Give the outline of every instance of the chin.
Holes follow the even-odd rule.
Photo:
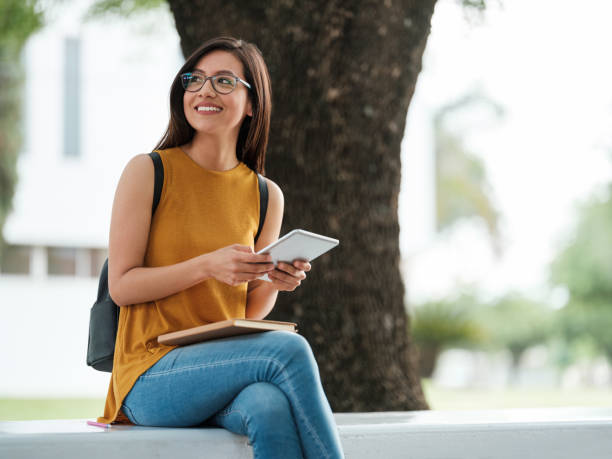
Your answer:
[[[187,120],[189,124],[195,131],[199,131],[214,132],[222,130],[224,124],[216,122],[205,120],[197,120],[193,123],[191,120]]]
[[[240,124],[237,124],[233,127],[226,123],[212,122],[202,122],[202,120],[197,123],[192,123],[187,120],[190,125],[196,132],[209,133],[230,133],[234,131],[240,129]]]

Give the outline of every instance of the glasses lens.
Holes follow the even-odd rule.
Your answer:
[[[201,87],[203,83],[203,78],[196,74],[189,73],[181,74],[181,80],[183,88],[188,91],[198,91]]]
[[[232,92],[236,85],[237,80],[233,77],[228,75],[220,75],[215,77],[214,81],[215,89],[219,92],[225,94]]]

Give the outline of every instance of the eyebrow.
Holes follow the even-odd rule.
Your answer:
[[[232,75],[236,75],[233,71],[225,69],[221,69],[223,70],[219,70],[213,73],[214,74],[228,73]],[[198,68],[194,68],[193,70],[192,68],[192,72],[197,71],[201,73],[205,74],[207,73],[203,70]]]

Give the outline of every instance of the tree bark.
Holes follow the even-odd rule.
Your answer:
[[[263,2],[225,2],[217,0],[169,0],[185,57],[205,40],[225,33],[253,42],[259,47],[270,70],[273,93],[272,125],[265,174],[279,184],[285,195],[285,215],[281,235],[296,227],[338,238],[341,245],[315,261],[308,277],[295,292],[280,294],[271,319],[296,321],[313,348],[320,368],[323,385],[334,411],[372,411],[428,409],[421,387],[409,331],[409,320],[403,303],[404,289],[399,269],[398,197],[400,184],[400,148],[408,108],[419,72],[436,0],[358,0],[344,1],[274,0]]]
[[[419,366],[419,374],[421,378],[431,378],[434,372],[436,365],[437,361],[441,351],[441,347],[438,345],[422,345],[420,346],[416,346],[417,350]]]

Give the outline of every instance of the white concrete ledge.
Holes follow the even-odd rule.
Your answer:
[[[606,408],[563,408],[463,411],[429,411],[362,413],[340,413],[335,415],[347,458],[365,458],[472,459],[476,458],[515,459],[612,459],[612,407]],[[252,450],[245,438],[217,428],[159,428],[132,426],[113,426],[109,430],[88,426],[85,419],[75,420],[28,421],[0,422],[0,458],[85,458],[90,459],[109,458],[179,457],[185,459],[252,458]]]

